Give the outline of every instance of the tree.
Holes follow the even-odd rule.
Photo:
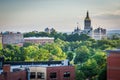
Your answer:
[[[84,74],[86,78],[86,79],[91,80],[92,79],[96,79],[98,75],[100,70],[97,64],[96,60],[92,59],[88,59],[81,67],[80,69]]]
[[[107,80],[107,66],[105,65],[103,69],[102,68],[99,74],[98,79],[99,80]]]
[[[23,45],[23,47],[27,47],[33,45],[33,43],[25,42]]]
[[[86,46],[82,46],[78,48],[75,50],[76,55],[74,61],[75,65],[77,63],[83,63],[84,62],[89,58],[90,54],[89,52],[90,52],[88,48]]]
[[[66,59],[66,55],[65,54],[59,46],[53,43],[51,44],[46,44],[43,48],[49,51],[50,54],[51,52],[51,56],[52,60],[61,60]]]
[[[69,61],[73,61],[72,60],[74,56],[72,51],[68,51],[67,54],[67,58]]]
[[[19,46],[11,45],[6,45],[6,47],[5,48],[1,50],[2,56],[4,56],[6,61],[24,61],[25,57],[24,59],[24,55],[21,51],[21,50]]]
[[[2,43],[0,43],[0,51],[2,48]]]
[[[80,39],[80,38],[79,34],[75,33],[77,34],[71,34],[68,36],[67,36],[66,40],[71,42],[74,41],[79,41]]]
[[[25,60],[30,61],[34,61],[35,59],[38,55],[37,56],[39,48],[36,46],[29,46],[25,48],[24,49],[24,54],[26,58]]]
[[[41,48],[40,48],[35,55],[36,55],[38,56],[34,57],[34,60],[37,61],[46,61],[50,60],[50,54],[48,50]]]
[[[106,53],[100,50],[96,50],[95,54],[91,57],[94,58],[96,61],[98,65],[102,67],[106,62],[106,57],[107,59]]]
[[[85,80],[85,76],[83,72],[80,70],[76,69],[75,73],[76,71],[76,76],[75,80]]]

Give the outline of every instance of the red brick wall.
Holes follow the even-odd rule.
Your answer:
[[[110,53],[107,59],[107,80],[120,80],[120,53]]]
[[[75,70],[74,66],[61,66],[57,67],[47,67],[47,80],[75,80]],[[55,79],[50,79],[50,73],[52,72],[56,72],[57,74],[57,78]],[[63,74],[64,76],[64,72],[70,72],[70,78],[64,78]]]
[[[3,72],[10,72],[10,65],[8,64],[6,65],[4,65],[3,68]]]
[[[19,71],[17,72],[10,72],[4,73],[0,75],[0,80],[20,80],[18,79],[23,80],[27,80],[26,73],[26,71]]]

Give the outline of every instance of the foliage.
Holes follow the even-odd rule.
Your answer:
[[[67,54],[67,58],[69,61],[73,61],[72,60],[74,56],[73,52],[72,51],[68,51]]]
[[[5,61],[42,61],[57,60],[61,60],[68,59],[73,62],[76,67],[76,80],[87,80],[85,79],[94,80],[106,80],[106,62],[107,54],[104,52],[102,51],[115,48],[120,48],[120,39],[117,35],[113,36],[114,37],[110,39],[96,40],[92,39],[88,36],[85,34],[80,34],[82,35],[76,34],[71,34],[61,33],[57,33],[54,29],[54,31],[50,33],[42,32],[34,32],[24,33],[24,37],[54,37],[55,39],[54,43],[42,45],[38,45],[29,43],[25,43],[23,47],[21,47],[13,45],[8,45],[2,49],[0,45],[0,56],[1,56],[5,57]]]
[[[102,68],[99,74],[98,79],[99,80],[107,80],[107,75],[106,77],[107,73],[107,69],[106,64],[103,69]]]
[[[24,59],[24,57],[23,59],[24,55],[25,54],[21,53],[20,47],[12,45],[7,45],[6,48],[1,50],[1,56],[4,56],[6,61],[23,61]]]
[[[0,51],[2,48],[2,43],[0,43]]]
[[[80,71],[82,71],[84,74],[86,78],[86,79],[91,80],[91,79],[95,79],[98,74],[100,69],[99,68],[97,63],[95,59],[88,59],[88,61],[87,61],[81,66]]]
[[[88,50],[87,46],[80,46],[82,47],[78,47],[75,51],[76,55],[74,61],[75,65],[77,63],[82,63],[86,61],[89,57],[90,53],[89,48]]]

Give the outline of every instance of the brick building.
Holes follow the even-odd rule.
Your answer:
[[[2,41],[3,45],[10,44],[14,44],[20,46],[24,45],[23,44],[23,34],[19,32],[15,33],[11,32],[5,32],[3,33],[2,34]]]
[[[34,67],[29,67],[30,71],[30,80],[75,80],[75,70],[74,66],[50,66],[44,67],[36,66],[38,67],[32,66]]]
[[[52,43],[54,42],[54,38],[46,37],[27,37],[29,38],[24,38],[24,42],[27,43],[28,43],[41,44]]]
[[[11,70],[10,65],[4,65],[3,68],[3,70],[0,70],[0,80],[27,80],[27,75],[26,72],[27,74],[26,70],[16,69],[12,69]]]
[[[60,66],[56,67],[47,67],[47,80],[75,80],[75,68],[72,66]]]
[[[107,80],[120,80],[120,75],[119,77],[120,73],[120,49],[116,49],[118,50],[108,50],[107,53],[108,51],[107,64]]]
[[[12,68],[13,67],[16,67],[21,68],[19,67],[24,68],[28,68],[26,75],[27,75],[27,79],[30,80],[75,80],[75,67],[71,65],[70,65],[68,60],[65,60],[61,61],[49,61],[33,62],[4,62],[4,64],[10,64]]]

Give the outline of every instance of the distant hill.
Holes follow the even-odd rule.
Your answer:
[[[108,30],[107,33],[107,35],[118,34],[120,34],[120,30]]]

